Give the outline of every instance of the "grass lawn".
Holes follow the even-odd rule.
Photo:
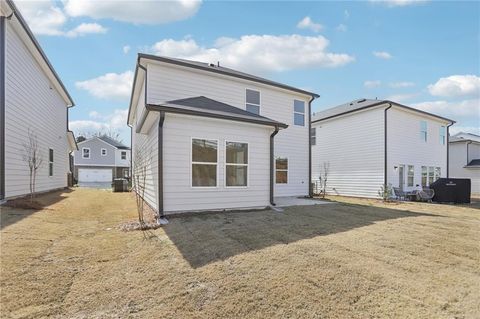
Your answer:
[[[478,318],[480,313],[480,205],[460,206],[408,203],[386,205],[377,201],[346,198],[331,198],[335,204],[287,208],[283,214],[270,211],[209,214],[172,218],[169,225],[151,232],[152,238],[146,240],[141,232],[120,232],[117,225],[135,218],[135,204],[132,195],[92,189],[77,189],[67,193],[53,193],[39,198],[47,207],[39,212],[1,207],[1,264],[0,285],[1,291],[0,318],[40,318],[44,317],[95,318],[384,318]]]

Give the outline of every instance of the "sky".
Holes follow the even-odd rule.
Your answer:
[[[119,132],[124,143],[128,145],[130,140],[126,119],[137,53],[141,52],[214,63],[247,72],[320,94],[320,98],[313,102],[313,113],[360,98],[388,99],[458,121],[451,129],[452,133],[464,131],[480,134],[480,2],[391,0],[387,1],[311,1],[307,2],[269,1],[133,1],[51,0],[33,1],[17,0],[16,3],[77,105],[70,109],[70,127],[76,134],[109,131]]]

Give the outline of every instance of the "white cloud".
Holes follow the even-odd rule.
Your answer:
[[[69,128],[74,131],[75,135],[77,136],[82,134],[100,132],[107,132],[112,131],[120,133],[120,134],[123,139],[127,139],[128,133],[127,121],[128,109],[115,109],[113,112],[107,115],[104,115],[96,111],[91,111],[88,115],[96,120],[77,120],[69,122]]]
[[[344,10],[344,17],[345,19],[349,19],[350,18],[350,14],[348,10]]]
[[[473,75],[452,75],[452,76],[441,78],[435,83],[428,86],[428,90],[431,95],[436,96],[450,97],[469,96],[480,96],[480,77]]]
[[[81,24],[75,28],[65,33],[65,36],[70,37],[74,37],[83,36],[89,34],[103,34],[107,32],[106,28],[96,23],[83,23]]]
[[[64,4],[65,12],[69,15],[73,17],[87,16],[96,19],[110,19],[137,24],[151,24],[149,25],[162,24],[183,20],[191,17],[196,14],[201,4],[201,0],[180,0],[158,1],[144,1],[140,4],[135,1],[126,0],[122,1],[114,0],[104,0],[100,1],[94,0],[65,0]]]
[[[429,0],[370,0],[370,2],[384,4],[390,7],[401,7],[406,6],[419,4],[427,2]]]
[[[368,80],[364,82],[364,87],[370,89],[378,87],[381,85],[381,81],[377,80]]]
[[[347,27],[346,25],[342,24],[341,24],[337,26],[336,29],[338,31],[342,32],[346,32],[348,28]]]
[[[128,45],[124,45],[122,49],[124,54],[128,54],[131,49],[132,48]]]
[[[156,43],[148,50],[156,54],[213,63],[220,61],[221,65],[245,71],[250,71],[258,74],[263,72],[284,71],[303,68],[322,67],[339,67],[354,61],[355,57],[342,53],[331,53],[326,50],[329,44],[328,40],[322,36],[283,35],[279,36],[269,35],[246,35],[237,39],[233,38],[219,38],[211,48],[198,45],[193,39],[176,40],[168,39]]]
[[[412,104],[412,106],[428,112],[445,116],[454,120],[464,121],[467,122],[471,120],[476,120],[478,124],[480,117],[480,99],[469,99],[456,102],[446,101],[441,100],[437,101],[424,102]]]
[[[304,29],[309,29],[313,31],[314,32],[318,32],[322,30],[323,28],[323,26],[321,24],[313,22],[313,20],[308,16],[307,16],[302,19],[302,20],[298,22],[297,27],[297,28]]]
[[[480,126],[467,126],[459,125],[458,127],[456,123],[455,125],[451,126],[449,130],[451,135],[453,135],[461,132],[468,133],[472,133],[478,135],[480,135]]]
[[[396,94],[388,96],[386,99],[391,101],[400,103],[411,100],[419,95],[418,93],[408,93],[406,94]]]
[[[117,73],[108,73],[104,75],[89,80],[81,81],[75,83],[76,87],[88,91],[92,95],[99,98],[113,100],[127,100],[131,93],[133,78],[133,71],[128,71],[119,74]]]
[[[411,87],[415,85],[415,83],[406,81],[402,82],[393,82],[388,85],[392,88],[404,88]]]
[[[393,56],[389,53],[384,51],[373,51],[372,54],[376,57],[382,59],[391,59],[392,57]]]
[[[99,112],[95,111],[91,111],[90,113],[89,111],[89,117],[95,119],[100,117],[100,116]]]

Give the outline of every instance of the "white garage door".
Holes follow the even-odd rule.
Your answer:
[[[112,180],[112,169],[79,169],[78,174],[78,178],[79,182],[111,182]]]

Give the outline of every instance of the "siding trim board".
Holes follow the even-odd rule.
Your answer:
[[[274,148],[274,139],[275,135],[279,132],[279,128],[277,127],[276,126],[274,131],[270,136],[270,203],[273,207],[274,206],[276,205],[274,201],[274,189],[275,185],[274,180],[275,169]]]
[[[0,84],[0,200],[3,200],[5,197],[5,84],[6,80],[5,73],[5,58],[6,52],[5,43],[6,45],[5,36],[6,30],[5,17],[1,15],[0,20],[0,75],[1,79]]]
[[[388,160],[387,162],[388,156],[388,149],[387,151],[388,145],[388,132],[387,134],[388,128],[388,124],[387,111],[393,106],[390,102],[389,105],[384,111],[384,186],[386,189],[388,182]]]
[[[447,125],[446,134],[446,151],[447,155],[446,168],[446,178],[449,178],[449,130],[450,126],[451,126],[456,122],[451,122],[451,123]],[[468,158],[468,148],[467,150],[467,160]]]
[[[164,217],[164,213],[163,178],[163,126],[165,119],[165,112],[161,110],[160,114],[158,132],[158,211],[161,219]]]

